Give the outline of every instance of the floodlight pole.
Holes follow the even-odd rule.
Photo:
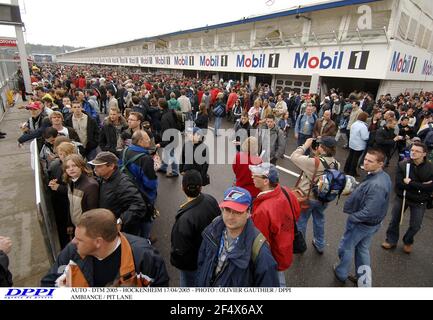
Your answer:
[[[24,81],[26,93],[31,93],[32,91],[31,85],[31,81],[29,69],[25,44],[23,32],[23,26],[15,26],[16,35],[17,41],[17,45],[20,59],[22,74]],[[11,0],[11,4],[14,5],[19,6],[19,4],[18,0]]]

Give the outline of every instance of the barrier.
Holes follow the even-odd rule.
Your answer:
[[[52,265],[57,258],[60,251],[60,246],[55,219],[55,214],[52,208],[50,194],[48,187],[48,183],[44,174],[42,168],[39,158],[39,151],[37,141],[35,140],[31,143],[32,165],[32,169],[34,170],[35,176],[36,203],[38,220],[44,240],[45,245],[50,263]]]

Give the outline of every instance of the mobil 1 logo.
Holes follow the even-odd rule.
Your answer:
[[[366,70],[368,62],[370,51],[352,51],[350,57],[348,69],[351,70]]]

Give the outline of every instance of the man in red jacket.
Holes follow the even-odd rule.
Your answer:
[[[252,218],[255,225],[267,239],[270,245],[273,256],[277,262],[281,287],[286,287],[285,272],[291,266],[293,258],[293,245],[295,224],[300,215],[300,207],[296,198],[290,189],[279,186],[279,175],[276,167],[268,163],[264,163],[257,166],[249,166],[253,176],[255,187],[262,191],[255,200],[253,204]]]

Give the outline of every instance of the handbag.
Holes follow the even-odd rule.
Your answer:
[[[293,250],[293,254],[302,254],[307,251],[307,247],[306,242],[303,233],[298,230],[296,220],[296,216],[295,218],[293,207],[288,194],[286,190],[282,187],[281,188],[289,203],[292,211],[294,227],[294,231]]]
[[[308,209],[310,205],[309,200],[316,178],[319,166],[320,166],[320,162],[319,158],[315,158],[315,171],[313,177],[308,194],[306,196],[305,194],[299,187],[299,185],[301,181],[304,174],[304,172],[302,172],[293,190],[293,192],[298,201],[301,208],[301,211],[304,211]]]

